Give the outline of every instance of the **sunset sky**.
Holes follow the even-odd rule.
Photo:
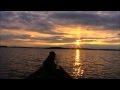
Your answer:
[[[39,47],[59,46],[66,47],[75,47],[78,45],[83,48],[103,48],[116,49],[120,49],[120,11],[0,11],[0,45],[14,46]]]

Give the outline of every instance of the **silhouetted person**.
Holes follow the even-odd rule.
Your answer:
[[[54,51],[51,51],[49,54],[49,55],[43,63],[43,70],[44,70],[46,74],[51,75],[55,74],[57,65],[55,63],[55,59],[56,55]]]
[[[55,59],[56,55],[54,51],[51,51],[49,54],[49,55],[43,63],[42,67],[41,67],[35,72],[26,78],[27,79],[72,79],[64,70],[60,65],[58,69],[57,66],[55,63]]]

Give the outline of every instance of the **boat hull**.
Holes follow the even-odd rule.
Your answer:
[[[26,78],[24,79],[54,79],[58,80],[65,79],[72,79],[72,78],[69,74],[65,72],[63,68],[61,66],[58,70],[57,68],[55,73],[50,75],[51,74],[46,74],[43,69],[42,67],[37,70],[37,71],[30,75]]]

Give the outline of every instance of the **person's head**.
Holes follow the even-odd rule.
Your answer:
[[[50,51],[52,52],[49,52],[49,57],[54,60],[55,60],[56,55],[54,51]]]
[[[52,51],[48,53],[50,54],[50,55],[54,57],[56,56],[55,52],[53,51]]]

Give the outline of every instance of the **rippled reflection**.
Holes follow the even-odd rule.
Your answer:
[[[73,75],[76,79],[83,75],[84,70],[82,70],[82,64],[80,58],[80,50],[77,49],[76,51],[75,60],[73,68]]]

